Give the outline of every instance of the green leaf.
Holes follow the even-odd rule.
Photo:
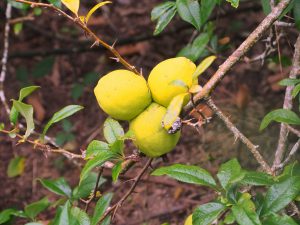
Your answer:
[[[113,196],[113,194],[111,193],[107,193],[99,199],[95,207],[93,216],[91,221],[91,225],[97,225],[99,221],[104,214],[106,209],[108,208],[110,203]]]
[[[239,199],[237,203],[238,204],[233,205],[231,209],[234,216],[239,225],[261,225],[261,223],[258,216],[256,212],[255,204],[251,201],[251,195],[247,193],[243,193]]]
[[[300,164],[296,161],[292,163],[287,165],[287,167],[286,165],[282,173],[283,174],[281,174],[276,178],[280,181],[282,181],[288,178],[295,176],[299,176],[300,172]]]
[[[25,158],[20,156],[18,156],[10,160],[8,167],[7,172],[8,177],[15,177],[22,174],[24,170],[25,166]]]
[[[83,107],[79,105],[69,105],[56,112],[48,122],[44,128],[43,131],[42,135],[42,139],[44,139],[44,137],[49,128],[55,123],[56,123],[66,118],[83,109]]]
[[[63,207],[59,207],[56,211],[56,214],[54,219],[51,223],[50,225],[70,225],[69,218],[69,214],[71,205],[69,201],[70,200],[66,201],[66,202]]]
[[[163,124],[164,128],[168,131],[178,119],[183,106],[184,99],[190,94],[188,93],[184,93],[176,96],[172,99],[168,106],[167,111],[163,118]]]
[[[222,186],[225,190],[229,190],[229,189],[233,184],[237,183],[243,179],[245,175],[245,174],[244,170],[243,172],[240,165],[237,159],[233,159],[229,161],[221,165],[221,166],[218,172],[217,176]]]
[[[51,73],[52,69],[54,64],[55,58],[51,56],[44,59],[34,66],[33,70],[32,71],[32,76],[35,78],[40,78],[45,76]]]
[[[0,123],[0,131],[4,129],[5,127],[4,123]]]
[[[198,30],[200,30],[201,24],[200,5],[198,1],[196,0],[176,0],[176,6],[179,14],[182,19],[187,22],[191,24]]]
[[[297,84],[294,88],[292,92],[292,97],[294,98],[299,94],[300,90],[300,84]]]
[[[110,225],[111,223],[111,217],[109,216],[107,216],[100,225]]]
[[[12,100],[13,102],[13,107],[25,118],[26,122],[26,131],[24,137],[25,140],[33,131],[35,127],[33,119],[33,107],[30,105],[20,102],[21,101]]]
[[[175,2],[168,1],[163,3],[162,3],[153,8],[153,10],[151,12],[151,20],[154,21],[158,19],[168,10],[174,6],[175,6]]]
[[[216,57],[217,56],[210,56],[208,57],[207,57],[203,60],[201,62],[197,67],[193,75],[192,74],[193,80],[198,78],[199,76],[200,75],[215,61]]]
[[[231,6],[235,8],[238,8],[239,4],[239,0],[225,0],[230,3],[231,3]]]
[[[287,78],[282,80],[278,83],[278,84],[282,86],[293,86],[299,83],[300,83],[300,79],[297,79]]]
[[[285,207],[295,198],[296,198],[300,191],[300,176],[293,176],[273,185],[268,189],[263,205],[262,211],[262,215],[268,215],[273,212],[275,213],[279,211]]]
[[[80,208],[76,207],[72,207],[70,211],[69,218],[70,225],[88,225],[92,224],[90,222],[89,216],[83,211]]]
[[[13,26],[14,33],[15,35],[19,35],[23,28],[23,23],[15,23]]]
[[[170,22],[175,15],[177,11],[176,8],[175,4],[174,6],[168,9],[157,19],[157,23],[153,34],[156,35],[160,34]]]
[[[89,173],[88,174],[73,191],[73,198],[77,199],[84,198],[88,197],[90,194],[94,189],[97,182],[97,180],[98,174],[93,172]],[[100,186],[107,181],[106,180],[106,179],[102,177],[100,177],[100,179],[98,183],[98,186]]]
[[[70,198],[71,196],[72,191],[70,187],[64,178],[58,178],[57,180],[39,179],[42,185],[50,191],[59,195],[61,195],[66,196]]]
[[[14,7],[18,9],[25,10],[25,11],[31,6],[29,4],[21,3],[17,2],[13,0],[8,0],[9,3]]]
[[[122,127],[119,123],[119,122],[111,118],[107,118],[104,123],[104,136],[108,143],[113,143],[117,140],[118,140],[124,136],[124,131]]]
[[[268,0],[261,0],[262,7],[265,14],[266,15],[267,15],[271,12],[271,8],[270,1]]]
[[[89,19],[96,10],[105,5],[108,4],[113,3],[110,1],[103,1],[105,2],[101,2],[97,4],[90,10],[89,11],[85,18],[85,22],[88,23]]]
[[[295,1],[294,5],[293,10],[294,17],[297,29],[300,30],[300,3],[299,1]]]
[[[30,87],[25,87],[21,89],[19,93],[19,97],[18,101],[22,102],[25,97],[26,97],[39,88],[41,87],[39,86],[28,86]],[[10,121],[14,124],[16,124],[18,117],[18,112],[14,106],[11,108],[10,117]]]
[[[193,43],[188,45],[181,50],[177,55],[178,56],[183,56],[188,58],[194,62],[200,57],[205,50],[206,47],[209,42],[210,38],[210,37],[209,33],[203,32],[205,33],[201,33],[193,42]]]
[[[261,172],[250,171],[246,171],[245,175],[241,182],[244,184],[246,184],[256,186],[268,186],[274,184],[274,181],[272,176],[268,174]]]
[[[114,142],[109,144],[110,151],[117,154],[121,156],[124,156],[124,151],[123,153],[124,147],[124,140],[117,140]]]
[[[217,219],[220,213],[226,209],[226,206],[220,203],[215,202],[211,202],[197,207],[193,213],[192,220],[193,218],[193,224],[204,225],[210,225],[213,221]]]
[[[7,223],[5,222],[9,221],[14,214],[20,212],[20,211],[15,209],[9,208],[10,209],[6,209],[0,212],[0,224]]]
[[[61,8],[61,0],[49,0],[47,1],[55,6],[55,7],[60,8]]]
[[[79,99],[82,95],[84,90],[84,85],[83,85],[80,83],[74,83],[72,88],[71,91],[71,97],[75,100]]]
[[[109,151],[103,151],[98,154],[92,159],[91,159],[86,163],[81,172],[80,177],[80,183],[83,181],[91,170],[96,167],[99,166],[103,165],[105,162],[114,157],[115,157],[115,154],[113,152]]]
[[[227,213],[224,219],[224,223],[227,224],[233,224],[235,222],[235,218],[232,212],[228,213]]]
[[[30,222],[28,223],[24,224],[26,225],[44,225],[44,223],[40,222]]]
[[[296,225],[299,224],[295,222],[291,217],[286,215],[280,216],[276,214],[273,213],[269,215],[264,221],[263,225]]]
[[[25,211],[24,209],[26,215],[33,220],[38,214],[48,208],[50,204],[47,197],[44,198],[36,202],[30,204],[25,207]]]
[[[208,171],[196,166],[191,166],[179,164],[175,164],[173,165],[159,168],[153,171],[151,175],[157,176],[166,175],[180,181],[188,183],[202,185],[212,187],[212,188],[216,189],[216,185],[215,181]]]
[[[123,168],[122,169],[122,165],[123,161],[119,161],[121,162],[116,163],[112,169],[112,178],[113,182],[116,182],[117,181],[120,174]]]
[[[262,121],[259,129],[262,130],[266,128],[272,121],[276,121],[277,122],[290,124],[299,125],[300,123],[300,119],[297,114],[290,110],[286,109],[278,109],[268,113],[263,119]]]
[[[86,153],[85,159],[87,159],[97,155],[99,153],[103,151],[108,151],[110,149],[108,144],[104,142],[96,140],[91,141],[87,148]]]
[[[207,21],[213,10],[215,8],[216,2],[215,0],[201,0],[201,7],[200,11],[201,21],[203,25],[206,21]]]

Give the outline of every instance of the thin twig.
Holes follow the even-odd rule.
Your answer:
[[[71,21],[79,27],[86,33],[90,35],[95,41],[96,42],[101,45],[108,50],[117,58],[120,63],[124,65],[127,69],[137,74],[139,74],[139,73],[136,68],[126,61],[113,46],[111,46],[101,39],[92,31],[88,28],[86,24],[81,21],[78,17],[73,17],[69,15],[60,9],[51,4],[41,3],[24,0],[16,0],[16,2],[18,2],[28,4],[32,6],[30,7],[44,7],[56,12],[63,16]]]
[[[6,21],[4,31],[4,43],[2,59],[1,61],[2,67],[0,75],[0,97],[1,101],[4,106],[5,110],[8,116],[10,114],[10,110],[7,103],[4,91],[4,83],[6,76],[7,66],[7,62],[9,46],[9,36],[10,26],[9,21],[11,17],[11,15],[12,7],[10,3],[7,3],[6,14]]]
[[[238,130],[236,126],[232,123],[228,117],[224,115],[222,111],[218,108],[212,100],[210,98],[206,100],[207,105],[213,110],[216,114],[225,124],[230,131],[234,134],[235,138],[237,138],[245,144],[253,155],[254,157],[261,166],[262,166],[263,170],[270,174],[272,174],[272,171],[270,167],[258,150],[257,150],[259,146],[255,145],[242,133]]]
[[[85,210],[85,212],[87,212],[90,204],[96,197],[99,186],[99,182],[104,169],[105,168],[101,167],[100,166],[98,174],[97,179],[94,190],[92,195],[86,203]]]
[[[219,68],[211,78],[204,86],[200,92],[194,97],[194,102],[199,102],[203,98],[209,95],[216,86],[224,77],[231,68],[245,55],[254,44],[258,42],[262,36],[272,25],[278,18],[291,1],[292,0],[282,0],[272,11],[246,39],[228,58]],[[190,101],[189,104],[185,107],[185,111],[189,111],[194,107]]]
[[[288,129],[286,124],[282,123],[280,126],[280,128],[278,144],[275,154],[275,156],[272,168],[274,171],[279,166],[283,158],[284,152],[285,152],[286,142],[289,133],[289,129]],[[292,79],[296,78],[299,73],[300,69],[300,35],[299,35],[295,44],[295,52],[294,52],[292,68],[288,77]],[[287,86],[284,99],[283,108],[286,109],[292,109],[293,104],[292,103],[293,98],[292,95],[293,86]]]
[[[300,138],[300,131],[288,125],[287,127],[289,131],[293,133]]]
[[[13,24],[20,23],[26,21],[32,21],[34,20],[34,16],[31,14],[28,15],[23,17],[21,17],[9,20],[9,24]]]
[[[98,223],[99,224],[109,215],[112,213],[115,214],[117,211],[119,207],[121,207],[124,202],[134,191],[137,185],[148,168],[153,160],[153,158],[150,158],[140,172],[133,180],[133,183],[129,190],[127,192],[116,204],[109,208],[108,209],[101,218]]]
[[[284,161],[276,167],[276,170],[280,170],[286,166],[290,161],[294,155],[295,155],[298,150],[300,146],[300,139],[297,139],[299,140],[295,143],[290,152]]]

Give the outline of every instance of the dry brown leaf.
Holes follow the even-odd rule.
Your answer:
[[[248,86],[244,84],[243,84],[241,85],[240,85],[237,93],[236,94],[235,98],[235,102],[237,106],[240,110],[246,110],[244,109],[248,106],[250,99],[250,92]]]
[[[45,109],[42,104],[42,99],[40,94],[34,93],[33,94],[27,97],[27,103],[33,106],[34,112],[34,116],[37,121],[42,122],[44,120],[46,112]]]

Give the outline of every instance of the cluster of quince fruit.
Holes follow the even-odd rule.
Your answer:
[[[187,104],[193,90],[199,91],[198,76],[194,76],[200,72],[194,63],[185,57],[177,57],[171,58],[161,62],[152,69],[147,82],[143,76],[134,73],[128,70],[116,70],[109,73],[101,78],[94,90],[98,103],[102,110],[115,119],[129,121],[129,129],[133,132],[134,136],[133,142],[141,152],[150,157],[158,157],[171,151],[176,145],[180,137],[180,129],[175,132],[170,132],[172,126],[179,114],[183,106]]]

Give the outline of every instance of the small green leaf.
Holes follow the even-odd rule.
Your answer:
[[[96,10],[105,5],[108,4],[113,3],[110,1],[103,1],[105,2],[101,2],[95,5],[88,13],[85,18],[85,22],[88,23],[89,20],[92,15]]]
[[[4,129],[5,127],[4,123],[0,123],[0,131]]]
[[[243,172],[240,165],[236,158],[231,160],[221,165],[217,175],[218,179],[219,179],[222,186],[225,190],[229,190],[230,186],[240,181],[244,178],[245,174],[244,170]]]
[[[107,193],[99,199],[95,207],[93,216],[91,221],[91,225],[97,225],[99,221],[105,212],[105,211],[108,207],[110,203],[113,196],[113,194],[111,193]]]
[[[10,209],[6,209],[0,212],[0,224],[3,224],[10,220],[12,216],[16,213],[20,212],[19,210],[8,208]]]
[[[212,12],[215,7],[216,3],[216,0],[201,0],[201,5],[200,3],[201,7],[200,11],[201,21],[203,25],[208,19]]]
[[[276,214],[273,213],[269,215],[264,221],[263,225],[299,225],[298,223],[294,221],[291,217],[286,215],[280,216]]]
[[[201,56],[210,40],[210,34],[206,32],[203,32],[190,44],[183,48],[177,55],[178,56],[183,56],[188,58],[194,62]]]
[[[215,202],[211,202],[197,207],[193,213],[192,220],[193,218],[193,224],[210,225],[213,221],[217,219],[220,213],[226,209],[226,206],[220,203]]]
[[[53,225],[70,225],[69,216],[70,209],[71,205],[69,199],[64,205],[57,208],[56,213],[54,220],[49,224]]]
[[[40,78],[45,76],[51,73],[54,64],[55,58],[53,57],[48,57],[44,59],[37,64],[35,66],[32,71],[32,76],[35,78]]]
[[[245,174],[245,175],[241,182],[244,184],[246,184],[256,186],[268,186],[274,184],[274,180],[272,176],[262,172],[248,171]]]
[[[97,80],[98,82],[99,77],[98,73],[94,72],[90,72],[86,74],[85,73],[83,81],[84,85],[91,85],[95,83]]]
[[[233,224],[235,222],[235,218],[232,212],[231,212],[227,214],[226,215],[224,219],[224,223],[227,224]]]
[[[168,1],[163,3],[162,3],[153,8],[153,10],[151,12],[151,20],[154,21],[158,19],[168,10],[174,6],[175,6],[175,2]]]
[[[268,215],[272,213],[273,212],[275,213],[279,211],[288,205],[293,199],[297,197],[297,196],[300,191],[300,176],[293,176],[289,178],[288,178],[273,185],[268,189],[263,205],[262,211],[262,215]]]
[[[118,140],[124,136],[124,131],[119,122],[111,118],[107,118],[105,122],[104,123],[104,136],[108,143],[113,143],[117,140]]]
[[[231,209],[234,216],[239,225],[262,225],[256,212],[255,205],[251,200],[251,195],[247,193],[243,193],[239,200],[237,204],[233,205]]]
[[[103,151],[98,154],[92,159],[91,159],[86,163],[81,172],[80,177],[80,183],[85,179],[90,171],[94,168],[102,165],[107,161],[112,158],[116,156],[115,155],[113,152],[109,151]]]
[[[124,140],[117,140],[114,142],[109,144],[110,151],[123,157],[124,155],[124,151],[123,153],[124,147]]]
[[[121,173],[123,168],[122,169],[122,165],[123,161],[119,161],[121,162],[116,163],[112,169],[112,178],[113,182],[116,182],[117,181],[120,174]]]
[[[89,216],[83,211],[80,208],[76,207],[72,207],[70,211],[69,218],[70,225],[88,225],[92,224],[90,222]]]
[[[175,15],[176,13],[176,6],[174,6],[168,9],[157,19],[157,23],[153,34],[156,35],[160,34],[170,22]]]
[[[166,175],[180,181],[188,183],[202,185],[211,187],[215,189],[216,189],[216,185],[215,181],[208,171],[196,166],[191,166],[179,164],[175,164],[173,165],[159,168],[155,170],[150,174],[156,176]]]
[[[44,139],[44,137],[49,128],[55,123],[56,123],[66,118],[83,109],[83,107],[78,105],[69,105],[56,112],[48,122],[44,128],[43,131],[42,135],[42,139]]]
[[[25,166],[25,158],[20,156],[18,156],[10,160],[8,167],[7,172],[8,177],[15,177],[22,174],[24,170]]]
[[[59,179],[55,180],[39,179],[39,180],[43,186],[49,190],[50,191],[59,195],[61,195],[66,196],[70,198],[71,196],[72,191],[70,187],[64,178],[57,178]]]
[[[263,119],[260,126],[260,130],[262,130],[266,128],[272,121],[276,121],[277,122],[290,124],[299,125],[300,123],[300,119],[297,114],[290,110],[286,109],[278,109],[268,113]]]
[[[71,11],[77,16],[78,16],[78,12],[80,3],[80,0],[61,0],[62,3]]]
[[[47,197],[44,198],[36,202],[30,204],[25,207],[25,211],[24,209],[26,215],[33,220],[38,214],[48,208],[50,204]]]
[[[25,10],[25,11],[31,6],[28,4],[17,2],[14,0],[8,0],[9,3],[14,7],[18,9]]]
[[[73,191],[73,198],[77,199],[84,198],[88,197],[90,194],[94,189],[97,182],[98,173],[97,175],[97,173],[91,172],[92,173],[88,173],[88,174]],[[106,180],[106,179],[102,177],[100,177],[100,179],[98,183],[98,186],[100,186],[107,181]]]
[[[200,30],[201,24],[200,5],[198,1],[196,0],[176,0],[176,6],[179,14],[182,19],[187,22],[191,24],[198,30]]]
[[[15,23],[13,27],[14,33],[15,35],[19,35],[22,30],[23,26],[23,23]]]
[[[72,88],[71,91],[71,97],[75,100],[79,99],[82,95],[84,90],[84,85],[83,85],[80,83],[74,83]]]
[[[292,92],[292,97],[294,98],[299,94],[300,90],[300,84],[297,84],[294,88]]]
[[[93,140],[88,146],[86,151],[86,155],[85,157],[86,159],[95,156],[99,153],[103,151],[108,151],[110,149],[108,144],[104,142],[96,140]]]
[[[13,107],[25,118],[26,122],[26,131],[24,137],[24,139],[28,139],[27,138],[33,131],[35,127],[33,119],[33,107],[30,105],[20,102],[21,101],[12,100],[13,102]]]
[[[225,0],[230,3],[232,7],[237,8],[238,8],[239,4],[239,0]]]
[[[278,83],[278,84],[282,86],[293,86],[299,83],[300,83],[300,79],[295,79],[287,78],[282,80]]]
[[[163,123],[164,127],[167,131],[172,127],[174,123],[178,118],[182,109],[185,97],[189,95],[189,93],[182,93],[184,94],[180,94],[174,97],[169,104],[167,111],[163,119]]]
[[[203,60],[201,62],[197,67],[196,70],[192,76],[193,78],[193,80],[198,78],[199,76],[200,75],[215,61],[216,57],[217,56],[210,56],[208,57],[207,57]]]
[[[40,88],[40,86],[28,86],[30,87],[25,87],[21,89],[19,93],[19,97],[18,101],[22,102],[25,97],[26,97],[36,90]],[[10,121],[14,124],[16,124],[18,117],[18,112],[14,106],[11,108],[10,117]]]

